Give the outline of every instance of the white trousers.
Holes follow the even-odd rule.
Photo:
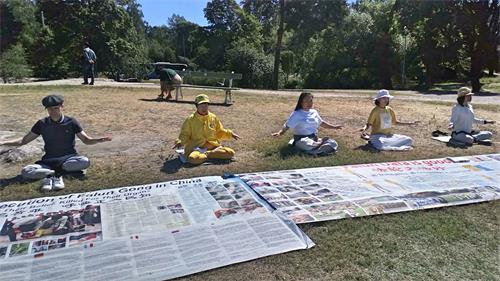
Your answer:
[[[32,164],[26,166],[22,169],[21,174],[25,179],[41,179],[55,174],[55,170],[54,170],[49,166],[41,164]],[[89,167],[90,163],[89,159],[84,156],[77,155],[71,157],[67,159],[63,162],[61,167],[63,171],[70,172],[75,172],[83,170]]]
[[[370,135],[370,142],[372,146],[379,150],[388,150],[399,151],[410,150],[412,149],[413,141],[410,137],[398,134],[394,134],[389,136],[381,134],[375,135]]]
[[[299,140],[295,141],[294,146],[295,144],[295,147],[309,154],[315,155],[322,154],[327,154],[336,152],[338,145],[336,141],[332,139],[327,140],[319,147],[318,148],[316,144],[315,146],[316,140],[315,142],[312,138],[306,137],[304,137]]]

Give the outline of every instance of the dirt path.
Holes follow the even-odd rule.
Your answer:
[[[396,90],[391,92],[400,99],[407,100],[447,101],[452,102],[456,101],[456,97],[454,93],[444,94],[422,93],[417,91],[408,90],[404,91]],[[376,90],[367,90],[363,89],[357,90],[343,90],[311,90],[312,92],[322,96],[333,97],[345,97],[368,96],[374,95]],[[159,88],[159,84],[150,83],[128,82],[119,82],[109,79],[98,78],[96,81],[96,87],[112,87],[135,88]],[[35,82],[30,82],[11,84],[2,84],[5,86],[12,86],[21,85],[32,86],[55,85],[72,85],[76,86],[81,84],[82,80],[79,78],[73,78],[69,79],[55,80]],[[276,91],[272,90],[248,89],[241,89],[242,92],[259,95],[276,95],[295,96],[299,94],[301,90],[280,90]],[[500,105],[500,93],[482,93],[474,96],[474,103],[479,104],[496,104]],[[237,90],[235,93],[235,97],[237,100]]]

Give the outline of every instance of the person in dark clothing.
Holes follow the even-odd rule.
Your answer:
[[[90,47],[90,45],[87,41],[85,44],[84,42],[83,58],[84,78],[84,82],[81,84],[85,85],[89,84],[88,81],[89,76],[91,80],[89,85],[94,85],[94,77],[95,65],[97,58],[95,53]]]
[[[21,173],[24,178],[29,179],[42,179],[42,191],[59,190],[64,188],[61,174],[64,172],[73,172],[85,170],[91,163],[87,157],[79,155],[75,148],[75,135],[85,144],[90,145],[108,141],[111,141],[111,137],[92,138],[86,134],[80,124],[76,119],[63,114],[63,97],[58,95],[49,95],[42,99],[42,104],[47,110],[49,116],[39,120],[26,135],[22,138],[0,142],[0,145],[19,146],[24,145],[34,140],[41,134],[45,143],[45,153],[41,161],[37,161],[35,164],[24,167]]]
[[[157,70],[158,75],[159,73],[160,79],[160,84],[161,92],[159,96],[158,95],[158,99],[163,99],[164,97],[164,92],[168,95],[164,98],[167,100],[172,98],[171,92],[183,82],[183,81],[179,74],[172,69],[168,68],[164,68]]]

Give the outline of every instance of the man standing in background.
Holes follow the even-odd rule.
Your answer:
[[[90,85],[94,85],[94,67],[96,60],[96,55],[94,51],[90,48],[90,45],[87,41],[84,45],[83,57],[84,63],[83,68],[84,66],[84,82],[81,84],[85,85],[89,84],[88,81],[89,76],[91,78]]]

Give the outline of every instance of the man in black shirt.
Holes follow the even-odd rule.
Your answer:
[[[93,138],[86,134],[77,120],[71,117],[63,115],[63,97],[58,95],[50,95],[42,99],[42,104],[47,110],[49,116],[39,120],[23,138],[8,141],[0,142],[0,145],[20,146],[30,142],[42,135],[45,145],[45,154],[42,159],[34,164],[24,167],[21,173],[24,178],[29,179],[42,179],[42,191],[59,190],[64,188],[64,185],[61,174],[64,172],[75,172],[84,170],[91,164],[87,157],[79,155],[75,149],[75,135],[82,140],[83,143],[89,145],[107,141],[111,141],[111,137]]]

